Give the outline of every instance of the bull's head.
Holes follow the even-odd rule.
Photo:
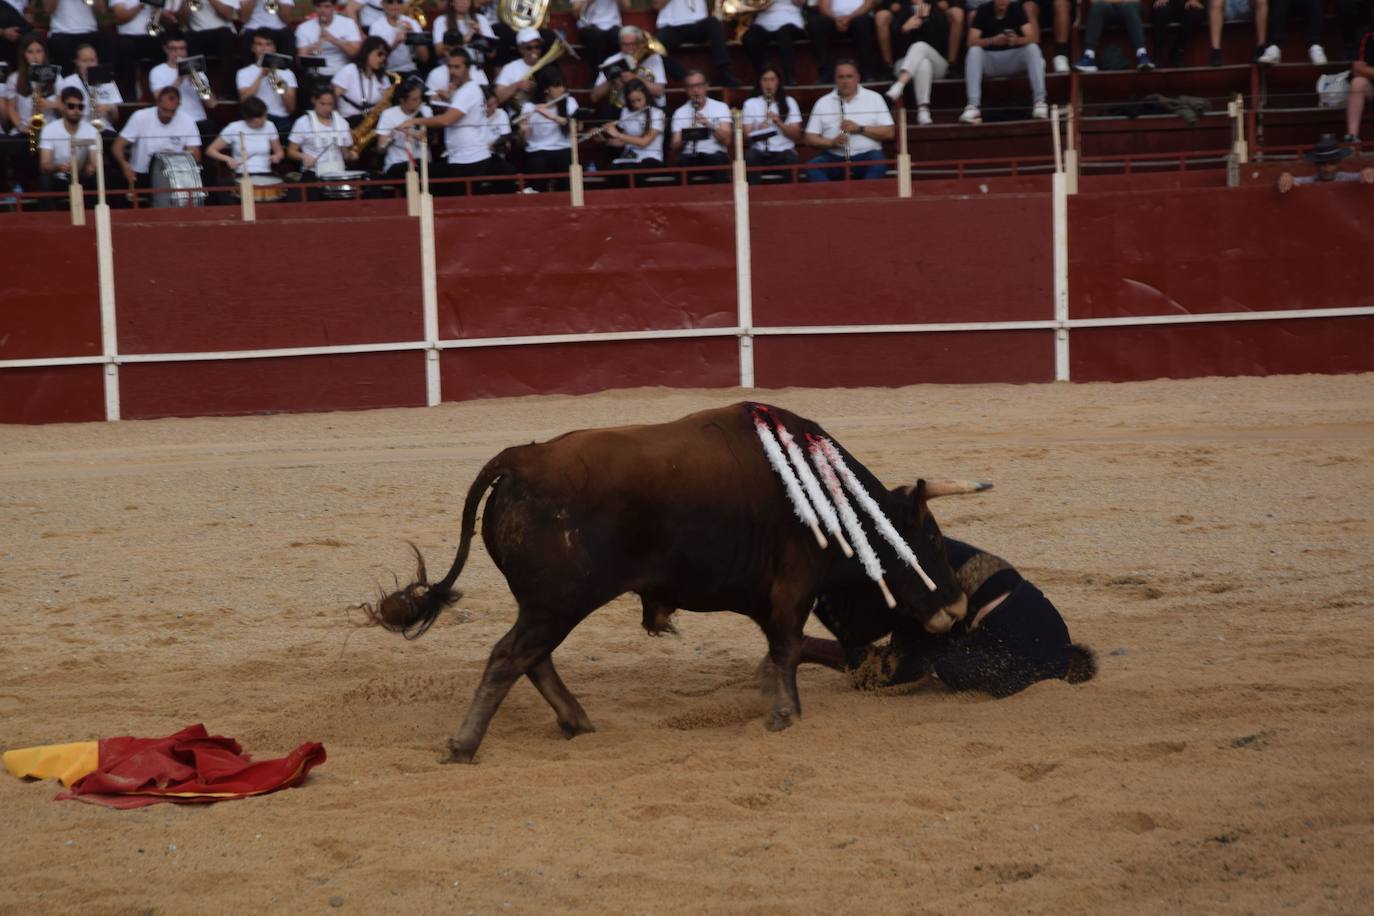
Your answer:
[[[944,633],[967,614],[967,600],[948,561],[940,528],[928,505],[929,501],[942,496],[978,492],[992,488],[990,483],[946,480],[927,481],[921,478],[914,486],[901,487],[888,491],[889,511],[897,528],[901,532],[935,587],[933,592],[913,569],[904,566],[892,571],[892,584],[902,603],[915,608],[922,616],[922,625],[931,633]]]

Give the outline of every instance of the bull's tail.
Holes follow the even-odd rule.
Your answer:
[[[487,489],[506,472],[505,459],[507,452],[503,451],[484,466],[470,486],[463,509],[459,547],[452,565],[444,578],[432,584],[428,582],[426,568],[422,555],[414,543],[410,545],[416,556],[417,566],[416,580],[403,588],[381,597],[376,606],[364,603],[361,607],[369,621],[393,632],[400,632],[408,639],[415,639],[424,634],[445,608],[459,600],[462,594],[454,586],[467,560],[475,531],[478,508]]]
[[[1079,644],[1071,643],[1068,648],[1068,665],[1065,679],[1070,683],[1076,684],[1085,682],[1092,679],[1096,675],[1098,668],[1095,653],[1089,647]]]

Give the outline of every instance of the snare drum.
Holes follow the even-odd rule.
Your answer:
[[[249,175],[253,187],[254,199],[257,202],[278,202],[284,200],[286,195],[286,189],[282,179],[272,175]],[[242,198],[236,184],[234,192],[235,198]]]
[[[359,182],[367,178],[367,172],[359,170],[348,170],[317,173],[317,180],[330,183],[319,189],[320,196],[325,199],[350,199],[360,195],[360,187]]]
[[[156,208],[187,207],[205,206],[206,193],[200,190],[202,186],[199,164],[189,152],[159,152],[153,159],[150,169],[151,186],[156,193],[152,196],[152,206]]]

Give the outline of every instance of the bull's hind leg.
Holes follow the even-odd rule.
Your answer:
[[[797,668],[801,659],[802,633],[814,599],[808,590],[797,583],[775,582],[770,596],[771,616],[763,627],[769,646],[769,655],[775,679],[774,702],[768,725],[769,731],[779,731],[790,726],[802,714],[796,678]],[[761,665],[760,676],[767,674]]]
[[[555,712],[559,726],[565,736],[570,739],[578,735],[596,731],[580,704],[561,679],[553,665],[551,656],[547,656],[532,667],[528,673],[528,677]]]

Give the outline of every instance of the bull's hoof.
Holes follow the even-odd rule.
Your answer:
[[[576,723],[560,722],[559,725],[560,729],[565,738],[569,740],[583,734],[594,733],[596,730],[590,721],[574,722]]]
[[[439,764],[474,764],[475,748],[470,749],[461,747],[454,740],[450,739],[438,759]]]
[[[776,732],[784,730],[794,724],[795,718],[793,711],[790,707],[782,707],[773,710],[767,725],[768,730],[772,732]]]

